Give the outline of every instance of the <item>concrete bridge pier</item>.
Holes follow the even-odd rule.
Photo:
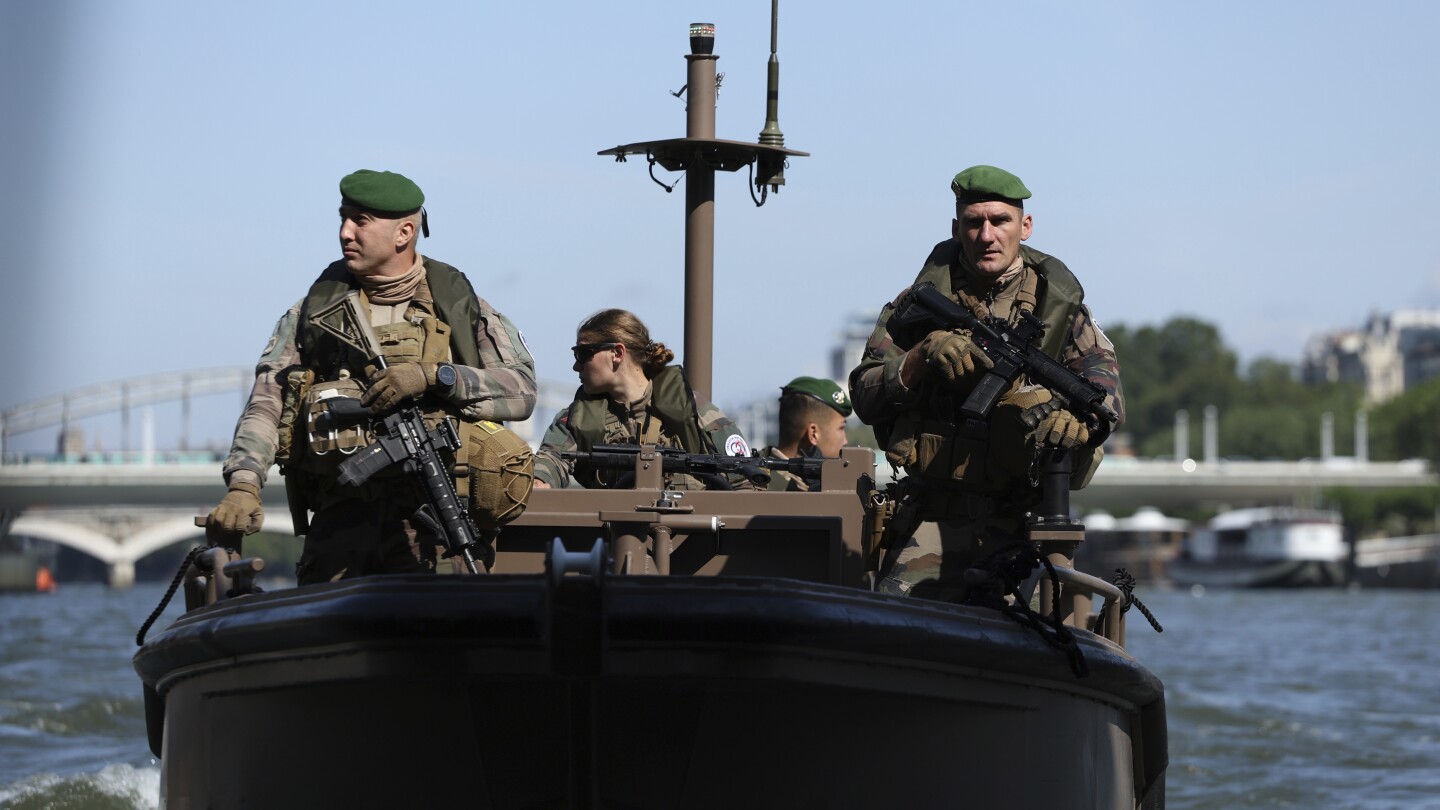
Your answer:
[[[134,585],[135,579],[135,566],[133,560],[123,559],[110,563],[108,573],[108,585],[113,588],[128,588]]]
[[[194,525],[196,509],[152,509],[138,508],[124,509],[111,507],[89,510],[55,510],[34,514],[23,513],[12,521],[9,532],[52,542],[75,549],[104,563],[107,568],[107,581],[111,587],[126,588],[135,584],[136,562],[150,554],[180,542],[204,543],[204,530]],[[265,530],[276,533],[293,534],[293,524],[288,514],[267,515]]]

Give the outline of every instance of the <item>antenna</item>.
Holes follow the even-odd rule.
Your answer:
[[[777,51],[778,17],[778,0],[772,0],[772,16],[770,52],[767,68],[768,77],[767,82],[766,117],[764,126],[758,137],[759,144],[784,148],[784,136],[778,124],[779,66]],[[779,187],[785,183],[783,171],[785,163],[784,155],[760,155],[757,160],[756,188],[763,191],[763,187],[768,185],[770,190],[778,193]]]
[[[777,120],[778,70],[775,34],[779,0],[772,0],[772,27],[769,83],[768,120],[757,144],[716,138],[717,72],[714,50],[715,26],[709,23],[692,23],[689,28],[691,52],[685,56],[687,63],[686,137],[628,143],[598,152],[622,162],[630,155],[643,155],[649,165],[652,180],[664,186],[653,174],[656,165],[670,172],[685,171],[685,317],[684,362],[692,388],[700,400],[710,399],[713,310],[715,172],[731,172],[753,166],[756,184],[750,191],[752,199],[760,189],[757,205],[763,204],[769,190],[784,183],[782,174],[787,158],[809,154],[784,147]]]

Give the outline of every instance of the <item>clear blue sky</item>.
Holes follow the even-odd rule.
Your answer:
[[[723,80],[718,136],[753,141],[762,124],[770,6],[766,0],[515,3],[93,2],[0,0],[3,124],[6,317],[0,319],[0,407],[136,374],[254,363],[276,319],[337,254],[337,179],[358,167],[402,171],[425,189],[433,234],[421,250],[464,269],[482,294],[523,329],[543,378],[572,382],[568,352],[579,320],[604,305],[632,308],[678,353],[681,347],[683,189],[668,195],[648,180],[643,160],[618,165],[594,153],[620,143],[684,135],[684,105],[668,93],[684,84],[688,23],[714,21]],[[1018,173],[1033,190],[1034,246],[1063,258],[1079,276],[1100,324],[1157,324],[1182,313],[1214,322],[1245,360],[1266,354],[1295,362],[1312,333],[1361,325],[1370,312],[1440,305],[1440,158],[1435,147],[1440,94],[1440,3],[1097,2],[816,4],[788,0],[780,5],[781,123],[789,146],[814,155],[793,161],[784,190],[758,211],[749,200],[743,174],[718,177],[715,398],[722,406],[772,394],[793,375],[827,373],[827,354],[849,313],[877,308],[911,280],[931,245],[949,234],[951,174],[972,163],[994,163]]]

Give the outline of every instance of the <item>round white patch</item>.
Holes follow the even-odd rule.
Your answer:
[[[742,436],[736,434],[729,437],[726,442],[725,449],[728,456],[750,456],[750,450],[746,441]]]

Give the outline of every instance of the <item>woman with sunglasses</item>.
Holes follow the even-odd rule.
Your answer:
[[[560,452],[586,452],[600,444],[653,444],[696,453],[751,454],[748,445],[729,418],[711,403],[698,403],[681,366],[669,365],[675,354],[661,343],[653,342],[645,325],[634,314],[622,309],[605,309],[587,318],[577,329],[577,343],[572,349],[581,384],[570,406],[561,410],[547,430],[535,459],[535,487],[564,487],[571,477],[587,488],[615,487],[624,476],[612,470],[598,470],[560,458]],[[668,485],[680,489],[703,489],[705,484],[689,476],[675,475]]]

